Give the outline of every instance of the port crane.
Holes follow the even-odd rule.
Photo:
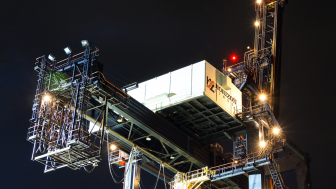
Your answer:
[[[254,48],[245,52],[243,62],[231,65],[225,60],[222,72],[217,71],[206,62],[192,64],[190,73],[195,75],[197,70],[206,71],[213,70],[217,79],[205,79],[201,82],[207,82],[199,95],[189,99],[176,100],[179,94],[171,91],[153,96],[146,98],[146,91],[150,92],[148,82],[141,84],[135,83],[119,88],[105,79],[103,72],[103,64],[97,60],[99,49],[92,43],[86,40],[81,41],[84,52],[73,55],[69,46],[63,50],[69,57],[58,62],[53,55],[37,57],[35,69],[38,73],[38,81],[32,111],[31,125],[28,129],[27,140],[33,144],[32,159],[45,165],[44,173],[67,167],[74,170],[84,169],[88,173],[100,164],[102,148],[106,142],[108,150],[108,160],[110,172],[114,167],[125,168],[124,189],[136,189],[141,187],[140,176],[140,168],[169,183],[171,189],[186,189],[203,187],[210,188],[286,188],[280,174],[279,161],[275,158],[285,151],[295,155],[293,162],[303,162],[307,165],[304,169],[306,174],[300,177],[300,187],[311,188],[311,182],[308,167],[311,158],[287,138],[278,122],[281,61],[281,37],[282,13],[285,1],[257,0],[255,7],[256,12]],[[234,142],[232,157],[228,157],[218,143],[226,138]],[[214,99],[206,90],[211,91],[215,94],[222,94],[227,102],[220,103],[218,98]],[[144,101],[139,100],[136,93],[142,90],[141,86],[145,86]],[[173,86],[174,71],[166,76],[170,78],[169,85]],[[267,171],[270,179],[266,184],[262,181]],[[190,94],[193,95],[197,86],[191,85]],[[237,184],[233,178],[249,181]],[[197,69],[199,65],[205,66],[205,70]],[[227,103],[232,108],[228,109],[222,103]],[[191,75],[192,81],[198,78]],[[211,181],[210,185],[205,181]]]

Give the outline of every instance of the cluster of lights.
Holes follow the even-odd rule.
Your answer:
[[[64,47],[64,52],[68,55],[70,56],[72,52],[71,48],[69,46],[65,48]],[[90,43],[86,40],[83,40],[81,41],[82,47],[87,47],[89,44]],[[56,57],[51,54],[49,54],[48,59],[52,61],[53,63],[56,59],[54,58]]]
[[[278,135],[280,134],[280,129],[276,127],[272,129],[273,133],[273,134]],[[266,147],[266,142],[264,141],[260,141],[259,145],[261,145],[259,146],[263,148]]]

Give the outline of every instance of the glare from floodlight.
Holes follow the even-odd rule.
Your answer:
[[[111,150],[115,150],[117,147],[117,146],[113,144],[110,146]]]
[[[280,129],[278,128],[274,128],[273,131],[273,133],[277,135],[278,133],[279,135]]]
[[[236,160],[233,162],[236,164],[238,164],[238,161]]]
[[[52,61],[55,61],[55,57],[51,54],[49,54],[48,59]]]
[[[228,68],[228,72],[231,72],[231,68]]]
[[[175,157],[174,156],[170,156],[170,159],[174,159]]]
[[[250,46],[247,46],[248,51],[250,48]]]
[[[70,47],[65,47],[67,48],[64,48],[65,53],[68,55],[72,53],[72,49],[71,51]]]
[[[43,100],[46,101],[50,101],[51,97],[47,94],[45,96],[44,94]]]
[[[260,143],[260,147],[264,148],[266,145],[265,141],[261,141]]]
[[[261,0],[257,0],[257,3],[260,4],[261,2]]]
[[[265,94],[261,94],[259,97],[259,99],[263,101],[266,100],[266,95]]]
[[[149,136],[147,137],[146,138],[147,141],[151,141],[151,139]]]
[[[87,40],[83,40],[81,41],[82,47],[84,47],[88,46],[89,42]]]
[[[260,23],[257,21],[255,22],[255,26],[259,26]]]

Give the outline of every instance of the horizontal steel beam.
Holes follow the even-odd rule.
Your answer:
[[[126,138],[122,136],[118,133],[114,131],[111,129],[107,128],[107,132],[120,140],[121,140],[131,146],[136,146],[138,150],[142,152],[142,153],[150,158],[159,164],[163,164],[162,163],[171,171],[175,173],[180,172],[177,170],[173,167],[168,164],[161,161],[162,160],[152,154],[146,150],[138,146],[131,141]],[[85,116],[84,116],[87,120],[93,123],[95,122],[95,119],[87,115]],[[100,123],[95,123],[99,126],[101,126]]]

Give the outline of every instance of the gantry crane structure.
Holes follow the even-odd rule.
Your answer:
[[[38,82],[33,107],[31,122],[26,139],[33,144],[32,159],[45,165],[44,173],[66,167],[76,170],[83,169],[89,173],[99,164],[104,143],[107,145],[109,169],[115,182],[119,182],[113,176],[113,167],[125,168],[124,189],[141,189],[140,169],[143,169],[170,184],[171,189],[211,188],[286,188],[281,177],[281,171],[296,169],[299,188],[311,188],[309,168],[310,157],[288,139],[277,121],[279,110],[281,39],[282,13],[285,1],[258,0],[255,7],[256,15],[254,48],[244,53],[244,61],[230,66],[225,61],[222,73],[216,72],[216,78],[221,78],[221,84],[207,77],[203,80],[207,88],[213,92],[218,91],[225,96],[233,108],[229,111],[221,104],[202,91],[202,95],[167,105],[153,108],[150,104],[165,99],[170,99],[177,94],[169,92],[152,97],[141,102],[132,93],[142,87],[135,83],[119,88],[106,80],[103,73],[103,64],[97,60],[99,50],[94,44],[83,39],[82,44],[84,52],[74,55],[69,47],[64,49],[69,58],[57,62],[53,55],[37,57],[35,69],[38,73]],[[233,154],[223,154],[223,148],[217,143],[224,140],[233,140]],[[231,91],[236,88],[240,95],[238,101]],[[191,65],[191,74],[197,65],[204,65],[210,67],[208,63],[204,63]],[[240,108],[236,103],[241,101]]]

